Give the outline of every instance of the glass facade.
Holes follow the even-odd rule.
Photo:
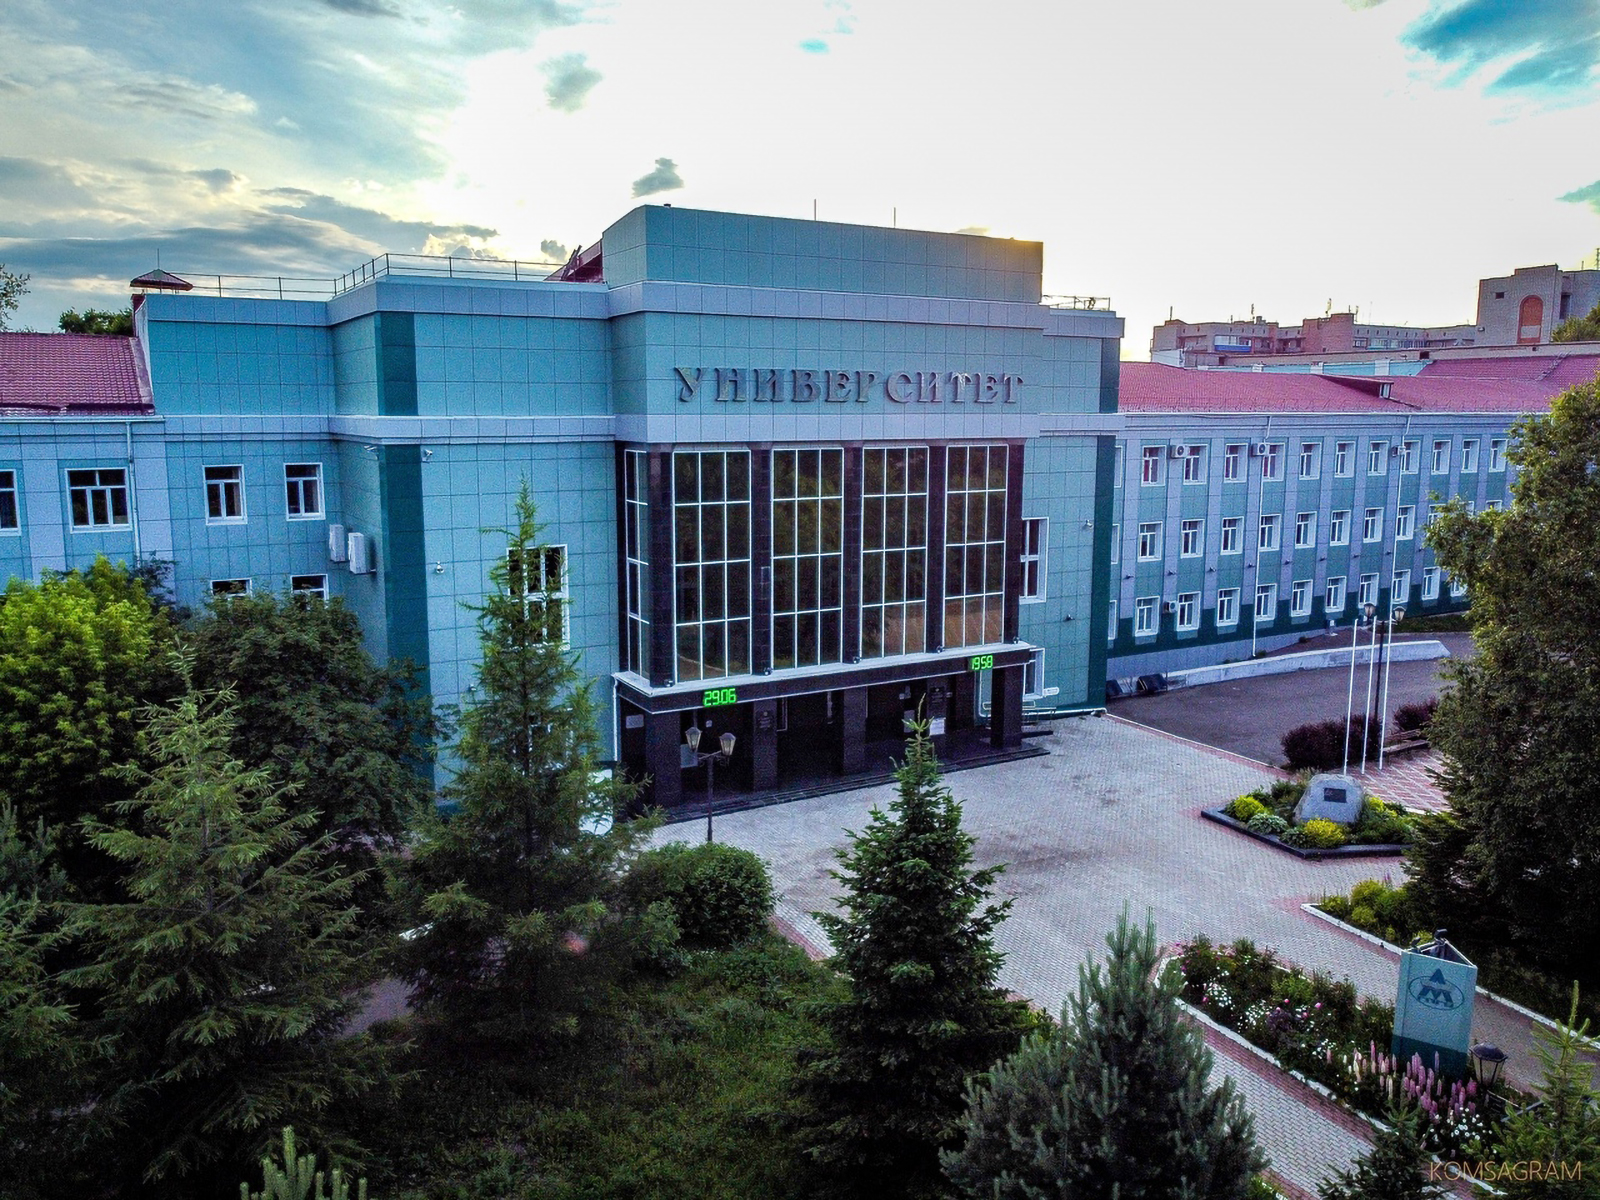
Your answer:
[[[624,559],[627,631],[623,657],[624,668],[648,677],[650,668],[650,629],[649,496],[648,455],[640,451],[626,451],[623,457],[624,491]]]
[[[1002,636],[1004,603],[1007,478],[1007,446],[949,446],[946,461],[946,517],[944,645],[951,648],[999,642]]]
[[[674,614],[677,679],[691,680],[747,673],[751,665],[750,538],[750,455],[748,451],[677,451],[673,456]]]
[[[772,451],[772,641],[773,667],[779,669],[841,662],[842,656],[843,568],[843,449],[829,448]]]
[[[861,617],[861,654],[863,658],[889,657],[925,651],[928,476],[928,450],[923,447],[871,449],[863,450]]]

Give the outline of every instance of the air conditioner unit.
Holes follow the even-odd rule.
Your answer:
[[[1250,446],[1250,455],[1256,457],[1261,457],[1266,455],[1268,451],[1268,444],[1264,441],[1253,441]]]
[[[370,574],[372,569],[367,535],[357,532],[350,532],[347,539],[347,550],[349,570],[353,574]]]
[[[328,529],[328,557],[330,561],[338,563],[347,561],[347,537],[346,528],[341,524],[329,524]]]
[[[1163,612],[1167,614],[1174,614],[1177,610],[1177,604],[1173,601],[1167,601],[1163,603]]]
[[[1189,458],[1190,454],[1190,449],[1188,445],[1174,443],[1169,448],[1169,457],[1176,460]]]

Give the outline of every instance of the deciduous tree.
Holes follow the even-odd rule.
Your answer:
[[[938,1152],[957,1137],[966,1080],[1015,1047],[1031,1019],[1025,1004],[1010,1000],[996,982],[1003,957],[992,939],[1010,904],[990,899],[1000,869],[973,866],[974,837],[961,829],[962,808],[943,782],[926,725],[916,728],[897,773],[898,793],[887,814],[874,808],[867,828],[839,853],[840,913],[817,913],[835,948],[835,963],[849,987],[816,1013],[829,1038],[805,1057],[801,1082],[809,1113],[809,1151],[836,1194],[869,1197],[919,1197],[943,1194]]]
[[[1040,1200],[1047,1197],[1100,1200],[1233,1200],[1245,1196],[1251,1178],[1265,1163],[1255,1143],[1253,1121],[1230,1082],[1210,1084],[1213,1057],[1197,1028],[1186,1021],[1178,1004],[1181,985],[1174,972],[1155,973],[1160,954],[1153,923],[1136,930],[1125,913],[1107,939],[1108,959],[1081,968],[1078,993],[1067,1002],[1060,1028],[1036,1034],[970,1090],[960,1151],[945,1155],[946,1170],[965,1195],[998,1200]]]

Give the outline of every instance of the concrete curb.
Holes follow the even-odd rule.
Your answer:
[[[1309,915],[1355,936],[1398,957],[1404,948],[1332,916],[1311,903],[1304,903],[1299,907]],[[1475,989],[1477,994],[1555,1032],[1561,1027],[1559,1022],[1478,985]],[[1580,1037],[1576,1040],[1592,1052],[1600,1053],[1600,1040],[1590,1037]]]

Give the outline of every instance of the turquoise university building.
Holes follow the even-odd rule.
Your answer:
[[[466,603],[485,593],[521,483],[529,482],[550,544],[530,582],[550,581],[567,598],[565,638],[592,684],[615,757],[669,807],[683,802],[685,730],[738,736],[733,764],[718,775],[732,789],[767,790],[794,779],[880,766],[920,708],[952,744],[1017,745],[1024,707],[1065,712],[1101,706],[1107,671],[1120,320],[1098,301],[1046,302],[1040,244],[644,206],[627,214],[549,280],[504,263],[452,278],[460,262],[381,259],[337,281],[324,300],[155,290],[138,297],[134,340],[8,334],[0,383],[0,572],[27,578],[107,557],[170,560],[181,604],[253,588],[337,595],[360,616],[374,654],[413,659],[437,702],[470,704],[478,637]]]

